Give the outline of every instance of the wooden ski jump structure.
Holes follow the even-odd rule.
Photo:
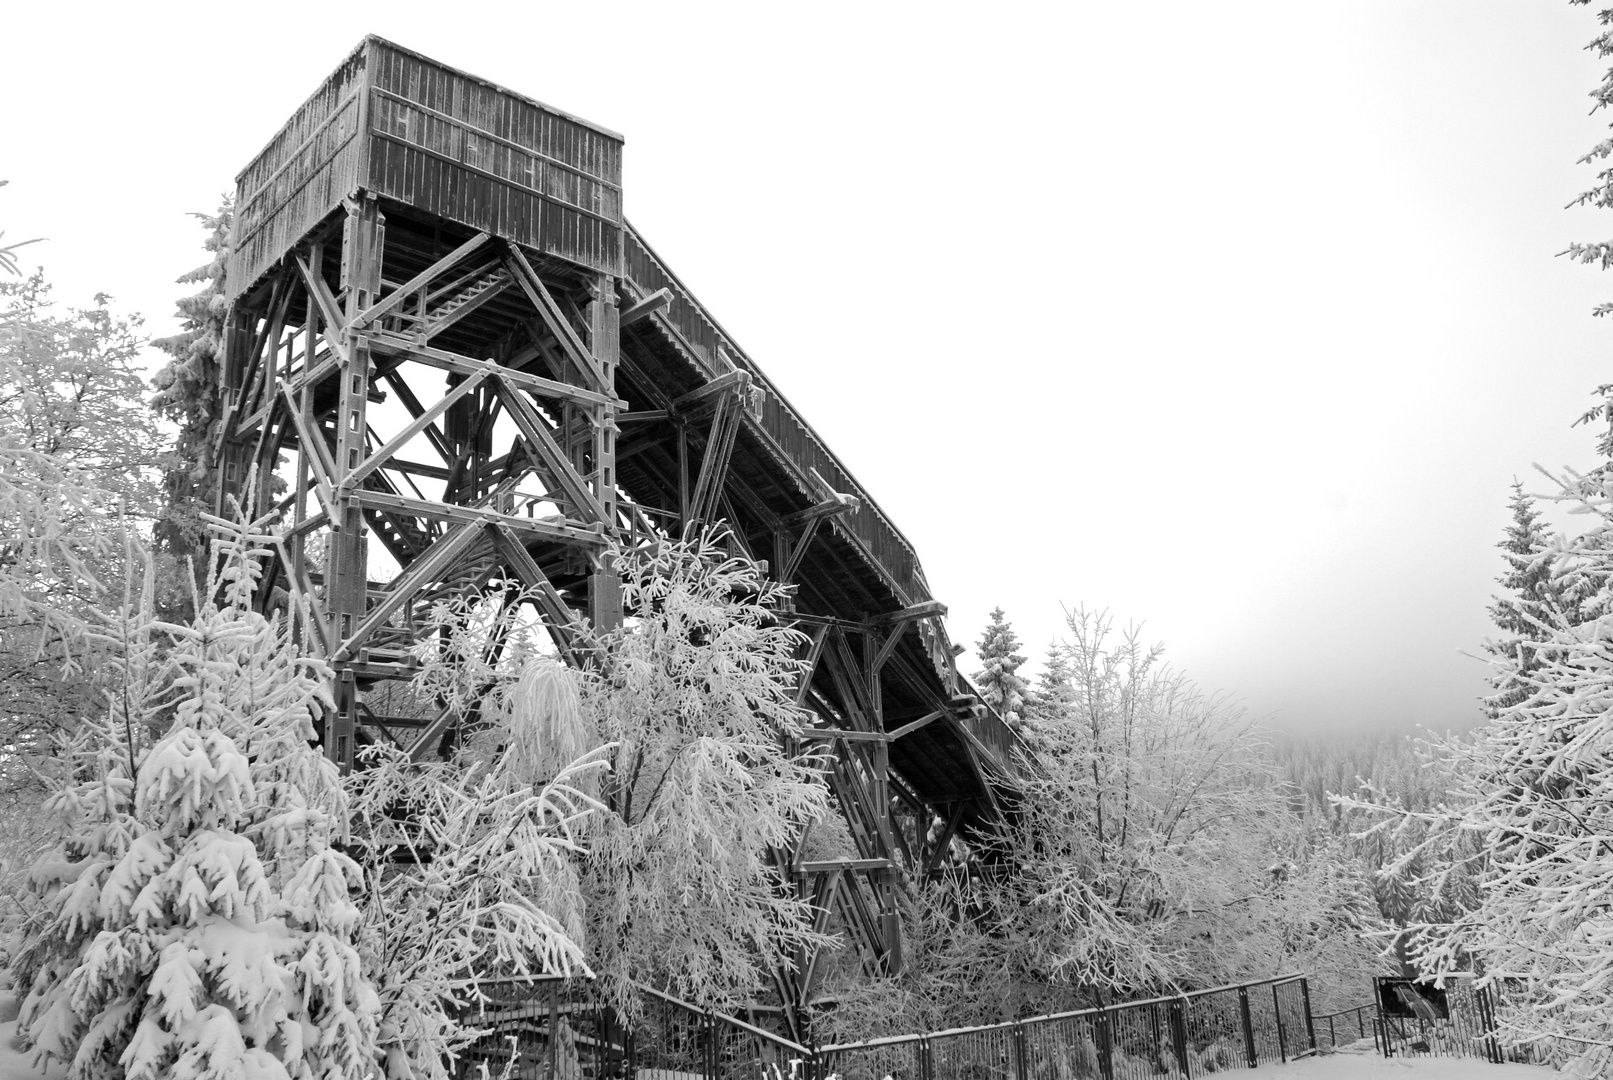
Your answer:
[[[947,633],[913,548],[805,421],[622,216],[621,136],[375,37],[365,38],[239,175],[227,288],[220,492],[270,506],[276,461],[293,482],[282,500],[287,531],[269,581],[313,612],[310,644],[333,664],[338,708],[324,735],[330,755],[350,768],[360,727],[372,726],[420,753],[436,745],[449,721],[385,716],[368,703],[380,684],[409,677],[422,611],[438,598],[517,578],[537,594],[543,619],[556,633],[579,612],[606,628],[622,619],[620,583],[603,554],[726,520],[738,547],[795,590],[789,618],[812,639],[798,699],[817,716],[809,737],[833,743],[831,784],[859,857],[818,863],[780,852],[781,869],[857,946],[870,971],[900,967],[899,877],[944,874],[954,838],[988,833],[1000,813],[994,784],[1009,776],[1014,733],[960,679]],[[807,957],[777,988],[791,1010],[810,993],[817,958]],[[382,584],[369,565],[387,558],[399,569]],[[891,432],[919,444],[924,432]]]

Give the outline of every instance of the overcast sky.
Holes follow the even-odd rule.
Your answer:
[[[0,230],[49,240],[26,251],[71,302],[103,290],[169,333],[176,275],[203,261],[190,211],[211,210],[245,164],[366,31],[375,33],[625,134],[627,215],[822,435],[915,545],[956,640],[975,643],[991,607],[1003,605],[1034,657],[1060,632],[1063,606],[1085,603],[1143,622],[1174,664],[1283,728],[1466,726],[1483,689],[1482,643],[1511,479],[1548,489],[1532,465],[1593,464],[1591,432],[1569,427],[1612,373],[1610,327],[1588,317],[1613,280],[1554,256],[1572,239],[1605,239],[1609,223],[1563,207],[1592,177],[1576,159],[1605,134],[1606,118],[1587,116],[1600,65],[1581,48],[1595,33],[1593,13],[1560,0],[1397,0],[1098,3],[1039,4],[615,4],[335,5],[17,5],[5,15],[6,102],[0,121]]]

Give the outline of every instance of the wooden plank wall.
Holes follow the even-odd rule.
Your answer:
[[[245,291],[359,187],[593,271],[620,274],[622,214],[622,138],[372,36],[348,57],[237,178],[235,239],[228,280],[231,298]]]
[[[622,142],[618,137],[379,40],[371,53],[370,153],[367,189],[593,270],[619,274]]]
[[[231,257],[227,273],[227,287],[231,300],[245,290],[331,212],[359,182],[363,144],[358,135],[366,49],[359,47],[300,108],[252,162],[237,177],[236,212]]]

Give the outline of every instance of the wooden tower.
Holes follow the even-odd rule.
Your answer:
[[[346,767],[366,726],[425,755],[458,719],[448,710],[426,720],[392,717],[372,705],[375,688],[410,676],[420,610],[442,596],[516,578],[532,589],[562,652],[570,650],[561,629],[579,612],[606,628],[622,619],[620,586],[602,553],[726,519],[737,544],[795,590],[794,621],[812,640],[797,699],[819,718],[809,737],[833,744],[830,783],[857,847],[857,857],[814,862],[780,851],[780,869],[855,946],[870,973],[900,966],[899,886],[944,872],[961,839],[988,832],[999,815],[996,786],[1011,781],[1013,734],[960,681],[942,619],[911,546],[793,408],[622,217],[621,136],[372,36],[364,40],[239,175],[229,272],[220,491],[284,509],[288,526],[270,581],[312,613],[307,643],[333,663],[338,709],[324,737],[329,754]],[[777,987],[788,1016],[810,999],[819,958],[803,956]]]

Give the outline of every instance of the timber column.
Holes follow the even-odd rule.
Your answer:
[[[333,492],[332,527],[328,540],[325,572],[329,641],[347,641],[367,614],[367,540],[363,516],[350,476],[366,457],[366,412],[372,368],[370,341],[363,329],[355,329],[358,315],[376,300],[380,287],[386,223],[374,194],[356,194],[345,202],[341,266],[341,300],[345,317],[346,363],[340,368],[335,438],[335,469],[338,480]],[[346,771],[352,767],[357,716],[357,687],[350,667],[338,661],[335,691],[336,712],[326,744],[326,754]]]
[[[611,403],[595,405],[592,426],[592,469],[590,480],[594,495],[604,512],[604,525],[608,536],[617,531],[617,508],[615,462],[615,448],[617,431],[615,378],[619,359],[620,324],[615,277],[600,273],[591,285],[587,314],[591,338],[590,347],[597,362],[602,382],[598,389]],[[589,584],[589,616],[596,632],[605,633],[622,624],[621,574],[607,562],[609,548],[596,554]]]

